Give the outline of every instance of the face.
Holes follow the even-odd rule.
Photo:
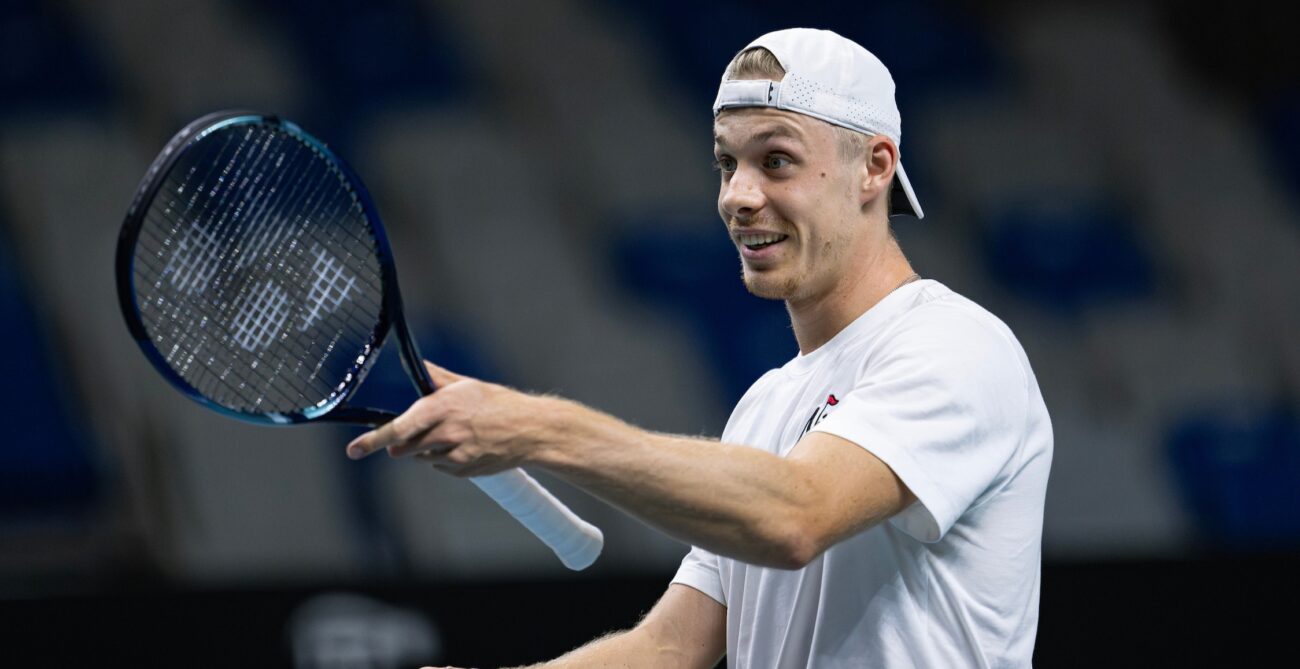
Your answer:
[[[828,292],[849,273],[862,243],[861,206],[862,167],[841,158],[835,134],[830,125],[804,115],[767,108],[744,108],[722,112],[715,121],[715,161],[721,176],[718,209],[742,260],[743,278],[747,289],[757,296],[794,302],[813,299]]]

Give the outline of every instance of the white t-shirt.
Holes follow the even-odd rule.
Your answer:
[[[892,519],[836,544],[799,571],[754,566],[694,548],[683,561],[673,581],[695,588],[727,607],[727,666],[756,669],[808,667],[938,668],[1030,666],[1038,616],[1043,509],[1053,441],[1049,418],[1026,355],[1008,327],[990,313],[936,281],[922,279],[895,290],[820,348],[762,376],[738,402],[721,439],[786,456],[808,430],[824,431],[854,442],[887,463],[919,500]]]

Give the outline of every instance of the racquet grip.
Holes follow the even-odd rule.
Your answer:
[[[576,571],[585,569],[597,559],[603,547],[603,535],[600,529],[580,518],[535,480],[521,469],[513,469],[501,473],[469,479],[555,552],[565,566]]]

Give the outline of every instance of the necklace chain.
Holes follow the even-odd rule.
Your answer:
[[[921,278],[918,273],[913,273],[892,289],[890,292],[891,293],[908,284]]]

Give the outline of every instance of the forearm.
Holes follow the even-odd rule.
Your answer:
[[[650,433],[576,403],[549,398],[539,432],[542,438],[530,462],[558,475],[685,542],[750,563],[795,568],[807,553],[802,513],[815,506],[816,487],[798,464],[757,449],[709,440]]]
[[[857,472],[863,463],[850,457],[800,457],[803,440],[787,458],[756,449],[708,440],[650,433],[569,400],[531,395],[455,375],[428,364],[441,387],[389,423],[354,440],[346,450],[355,459],[385,448],[393,456],[420,455],[441,471],[460,476],[481,476],[529,463],[550,470],[668,534],[696,546],[752,564],[799,569],[827,545],[880,519],[884,510],[898,510],[880,500],[843,504],[845,496],[864,496],[858,477],[843,474]],[[863,450],[852,445],[848,450],[861,459]],[[882,464],[873,472],[894,476]],[[827,485],[841,479],[850,485]]]
[[[685,654],[681,650],[658,642],[648,630],[640,628],[605,635],[554,660],[516,669],[590,669],[600,668],[639,669],[657,669],[661,667],[688,667]]]

